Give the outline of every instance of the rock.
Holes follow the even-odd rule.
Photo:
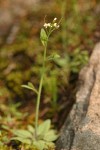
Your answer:
[[[74,104],[72,109],[67,118],[61,131],[61,134],[56,144],[57,146],[57,150],[65,149],[66,150],[100,150],[100,43],[98,43],[95,47],[92,54],[88,65],[83,68],[80,73],[79,76],[78,90],[76,96],[76,103]]]

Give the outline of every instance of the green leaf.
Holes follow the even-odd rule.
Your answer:
[[[45,133],[47,133],[50,128],[51,124],[51,120],[49,119],[45,121],[41,124],[39,126],[37,130],[38,135],[45,135]]]
[[[1,125],[1,127],[5,130],[10,130],[10,128],[6,125]]]
[[[40,34],[40,38],[43,45],[44,46],[46,46],[48,38],[46,33],[44,29],[42,27]]]
[[[0,141],[0,146],[4,146],[4,143]]]
[[[55,130],[52,130],[48,131],[45,135],[43,139],[50,142],[55,141],[58,137],[58,136],[55,132]]]
[[[33,134],[35,130],[33,127],[34,126],[28,125],[28,130]]]
[[[32,143],[30,139],[19,137],[14,137],[10,139],[12,140],[16,140],[21,142],[22,143],[31,145],[30,144]]]
[[[67,55],[63,58],[55,59],[55,61],[54,59],[55,63],[61,67],[63,67],[67,66],[68,68],[70,61],[70,60],[68,56]]]
[[[60,55],[56,54],[54,54],[53,58],[54,56],[54,59],[60,58]]]
[[[34,90],[32,88],[27,85],[22,85],[22,87],[32,90]]]
[[[60,55],[56,54],[54,54],[50,55],[47,59],[48,60],[54,60],[60,58]]]
[[[45,148],[45,142],[41,140],[37,141],[35,141],[34,143],[34,147],[35,145],[37,149],[42,150]]]
[[[46,144],[45,149],[48,149],[55,150],[56,148],[55,144],[52,142],[47,142],[46,140]]]
[[[19,136],[17,137],[28,138],[32,138],[32,135],[29,131],[21,129],[22,130],[15,130],[13,131],[14,135]]]
[[[38,92],[34,86],[31,82],[28,82],[28,85],[22,85],[22,87],[29,89],[33,91],[37,94],[38,94]]]

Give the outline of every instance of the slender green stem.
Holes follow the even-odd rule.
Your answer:
[[[47,47],[47,43],[44,50],[43,64],[42,68],[42,72],[40,81],[38,94],[37,99],[36,109],[35,120],[35,139],[37,139],[37,132],[38,124],[39,112],[39,108],[40,104],[41,94],[43,83],[44,76],[45,72],[45,67],[46,55]]]

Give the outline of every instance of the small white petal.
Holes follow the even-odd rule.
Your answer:
[[[47,22],[46,24],[45,22],[44,27],[47,26]]]
[[[57,25],[57,29],[58,28],[61,26]]]
[[[51,23],[48,23],[47,26],[50,27],[51,25]]]
[[[54,21],[58,20],[56,19],[58,18],[54,18]]]
[[[54,27],[57,27],[57,23],[54,23]]]
[[[44,27],[47,28],[48,26],[47,22],[46,24],[45,22]]]

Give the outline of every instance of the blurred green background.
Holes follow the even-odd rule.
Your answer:
[[[96,42],[100,40],[100,4],[99,0],[47,0],[35,1],[33,0],[28,2],[23,0],[15,1],[6,0],[6,1],[1,0],[0,3],[0,58],[0,92],[2,93],[0,97],[0,103],[9,101],[20,102],[26,104],[36,100],[36,95],[21,87],[22,84],[27,84],[28,81],[32,82],[37,89],[39,83],[42,60],[43,48],[40,42],[39,36],[40,34],[40,30],[44,23],[44,19],[46,15],[46,21],[49,22],[56,17],[58,18],[58,22],[61,18],[61,22],[59,30],[55,31],[49,42],[48,51],[48,55],[57,52],[61,56],[60,59],[53,62],[48,63],[47,72],[45,79],[42,95],[44,105],[49,103],[53,108],[57,107],[57,104],[64,102],[69,98],[69,92],[74,91],[74,87],[77,81],[78,74],[81,68],[88,62],[88,58]]]

